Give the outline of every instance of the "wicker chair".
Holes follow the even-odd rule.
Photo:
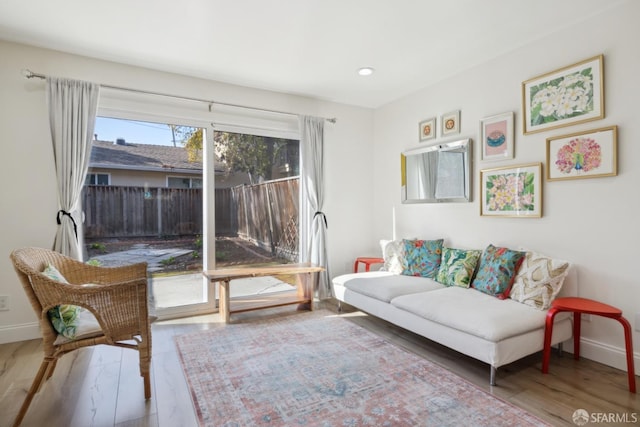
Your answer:
[[[147,301],[147,263],[140,263],[122,267],[105,268],[85,264],[47,249],[35,248],[24,248],[13,251],[10,257],[24,289],[38,318],[43,340],[44,359],[13,425],[20,425],[34,396],[38,391],[45,380],[52,376],[57,360],[63,355],[76,349],[103,344],[139,350],[140,372],[144,380],[144,389],[145,399],[151,398],[150,376],[151,348],[151,332]],[[71,304],[86,308],[94,315],[102,330],[87,338],[79,337],[73,340],[60,340],[47,315],[49,309],[61,304]],[[52,265],[68,280],[68,284],[53,280],[42,273],[48,265]],[[97,286],[81,286],[85,284],[92,284]]]

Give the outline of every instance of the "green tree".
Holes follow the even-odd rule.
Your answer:
[[[215,151],[216,159],[227,164],[227,173],[240,172],[246,172],[249,176],[251,184],[257,182],[260,177],[266,180],[272,179],[272,167],[277,164],[280,157],[287,154],[292,144],[297,147],[297,142],[285,139],[216,131],[214,133]],[[174,133],[176,139],[187,149],[189,161],[198,161],[202,159],[203,141],[203,128],[169,125]],[[293,170],[297,174],[298,160],[295,158]],[[297,157],[297,149],[293,151]]]
[[[188,160],[191,162],[202,161],[203,139],[203,129],[185,126],[173,125],[169,125],[172,131],[174,146],[176,146],[176,141],[178,142],[186,148],[188,152]]]
[[[297,144],[297,141],[293,141],[285,139],[224,132],[216,132],[214,136],[217,157],[227,164],[229,172],[246,172],[249,176],[251,183],[257,182],[260,177],[266,180],[272,179],[273,175],[273,166],[279,164],[278,159],[291,144]],[[297,171],[297,158],[295,164]]]
[[[191,162],[200,161],[202,160],[203,144],[203,128],[198,128],[189,135],[187,139],[182,141],[183,145],[187,149],[188,153],[188,160]]]

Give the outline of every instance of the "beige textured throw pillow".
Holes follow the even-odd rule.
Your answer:
[[[547,310],[560,291],[570,268],[570,263],[566,261],[554,259],[538,253],[529,251],[520,267],[516,276],[510,293],[510,297],[519,302],[533,307],[540,310]]]

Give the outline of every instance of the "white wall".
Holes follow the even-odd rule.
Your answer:
[[[354,257],[365,252],[372,230],[372,197],[369,179],[371,175],[373,114],[371,110],[320,101],[308,98],[241,87],[144,69],[0,41],[0,128],[2,132],[2,165],[0,173],[2,207],[0,213],[0,293],[10,297],[10,311],[0,311],[0,343],[37,337],[36,319],[7,257],[13,249],[28,246],[51,247],[55,233],[57,205],[54,168],[45,100],[44,83],[40,80],[27,80],[20,73],[26,67],[37,73],[92,81],[105,84],[132,88],[303,114],[337,118],[337,123],[325,125],[326,172],[325,212],[328,218],[329,230],[328,242],[331,275],[346,272]]]
[[[524,247],[572,261],[578,268],[579,296],[598,300],[620,308],[633,326],[635,314],[640,312],[640,283],[636,269],[635,251],[640,238],[638,184],[640,180],[640,123],[637,104],[640,97],[640,55],[638,51],[640,2],[631,2],[502,56],[490,59],[483,65],[465,71],[445,81],[378,109],[375,114],[374,203],[376,238],[389,238],[392,228],[392,209],[396,212],[398,237],[445,238],[447,246],[482,249],[489,243],[517,248]],[[399,192],[400,170],[399,152],[418,147],[418,121],[456,109],[461,109],[461,137],[478,140],[479,119],[508,111],[516,112],[515,159],[501,162],[481,161],[479,148],[474,145],[473,202],[466,204],[435,204],[401,205]],[[536,162],[545,163],[546,137],[618,124],[618,176],[614,177],[548,182],[543,182],[543,217],[539,219],[483,217],[479,215],[479,173],[480,169]],[[524,136],[522,130],[521,83],[531,78],[599,54],[604,54],[606,117],[602,120]],[[583,322],[582,355],[618,367],[626,368],[622,327],[616,321],[594,317],[591,322]],[[634,333],[637,364],[640,348],[640,332]]]

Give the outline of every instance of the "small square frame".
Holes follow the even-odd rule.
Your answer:
[[[442,115],[441,118],[441,122],[440,126],[441,130],[441,135],[444,136],[460,133],[460,110],[456,110]]]
[[[612,126],[547,138],[546,143],[546,151],[547,167],[546,176],[548,181],[605,177],[617,175],[617,126]]]
[[[524,218],[538,218],[542,216],[542,163],[532,163],[527,164],[480,170],[480,192],[481,196],[480,211],[480,216],[490,216]]]
[[[436,138],[436,117],[432,117],[419,122],[419,142],[422,142]]]
[[[514,127],[514,112],[504,113],[485,118],[480,121],[481,160],[505,160],[514,158],[514,140],[515,136]]]

